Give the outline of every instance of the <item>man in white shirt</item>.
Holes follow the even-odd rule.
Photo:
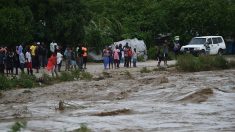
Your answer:
[[[63,56],[60,52],[57,52],[57,60],[58,72],[60,72],[62,64]]]
[[[26,60],[26,66],[28,74],[29,74],[33,75],[32,64],[32,59],[31,54],[29,49],[28,48],[25,56]]]
[[[56,49],[57,51],[58,47],[57,43],[52,42],[51,44],[50,42],[50,50],[53,54],[55,51]]]

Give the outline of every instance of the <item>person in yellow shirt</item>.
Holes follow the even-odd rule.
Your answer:
[[[36,43],[33,43],[30,47],[30,51],[32,58],[32,65],[34,69],[35,67],[37,74],[39,71],[39,66],[38,53],[36,53],[38,47],[37,47]],[[38,42],[37,44],[39,45],[41,43]]]
[[[37,47],[34,42],[30,47],[31,55],[34,56],[35,56],[36,47]]]

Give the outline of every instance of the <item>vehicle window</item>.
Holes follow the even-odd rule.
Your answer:
[[[212,41],[210,37],[209,39],[207,39],[208,44],[212,44]]]
[[[212,38],[213,42],[213,44],[218,44],[218,39],[216,38]]]
[[[221,37],[218,37],[218,43],[222,43],[223,41]]]
[[[205,44],[206,40],[206,38],[193,38],[189,43],[189,45],[200,45]]]

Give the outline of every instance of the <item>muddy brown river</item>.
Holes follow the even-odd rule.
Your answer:
[[[77,81],[61,83],[42,88],[26,89],[21,89],[6,91],[1,91],[0,104],[0,132],[9,131],[12,125],[17,121],[27,121],[27,126],[21,131],[32,132],[62,132],[73,131],[79,128],[81,124],[85,124],[91,131],[98,132],[154,132],[158,131],[163,132],[180,131],[178,132],[199,131],[213,132],[228,131],[235,132],[235,69],[216,71],[210,71],[191,73],[178,72],[172,68],[165,70],[153,70],[155,63],[153,62],[147,65],[143,63],[137,68],[131,68],[127,69],[123,68],[116,70],[109,70],[104,73],[96,71],[97,66],[93,66],[91,71],[95,75],[93,81]],[[149,66],[151,73],[141,73],[140,70],[144,66]],[[59,104],[60,100],[63,105],[64,110],[59,110]]]

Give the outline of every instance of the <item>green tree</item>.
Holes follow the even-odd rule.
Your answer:
[[[32,24],[33,20],[32,13],[28,7],[20,8],[13,8],[8,7],[0,9],[0,32],[1,36],[0,43],[6,45],[13,45],[25,42],[25,40],[29,40],[28,41],[33,39],[32,37],[32,33],[33,29],[32,28]]]

